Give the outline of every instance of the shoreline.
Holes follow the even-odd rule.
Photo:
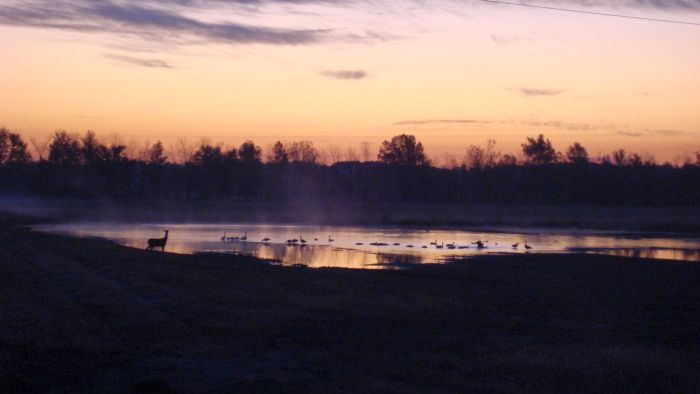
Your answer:
[[[0,271],[2,275],[0,315],[5,323],[0,329],[4,363],[0,364],[0,386],[14,391],[131,392],[277,392],[360,391],[405,392],[425,391],[534,392],[696,392],[700,386],[696,371],[700,365],[700,299],[700,265],[681,262],[589,255],[548,255],[478,256],[461,263],[423,266],[408,270],[307,269],[263,264],[248,256],[181,255],[132,249],[107,241],[40,233],[22,227],[5,226],[0,229]]]
[[[308,206],[285,202],[280,203],[245,201],[102,200],[98,199],[70,199],[10,198],[0,198],[4,211],[13,212],[16,216],[33,217],[44,222],[89,221],[118,222],[129,223],[140,222],[201,223],[243,223],[250,224],[273,223],[308,225],[391,226],[420,229],[425,228],[440,229],[468,228],[487,231],[491,228],[508,228],[589,231],[608,231],[635,234],[640,232],[653,233],[673,233],[700,236],[700,207],[591,206],[587,205],[564,206],[523,204],[517,205],[364,204],[358,203],[338,204],[324,203]]]

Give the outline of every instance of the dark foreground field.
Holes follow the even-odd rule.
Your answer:
[[[289,392],[368,391],[389,392],[698,392],[700,385],[700,265],[598,256],[533,255],[479,258],[451,265],[392,271],[317,270],[264,266],[251,259],[173,255],[129,249],[106,242],[35,233],[6,225],[0,232],[0,392]]]

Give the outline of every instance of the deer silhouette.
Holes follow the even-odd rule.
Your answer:
[[[162,252],[164,252],[164,249],[168,239],[168,234],[169,230],[163,229],[165,236],[162,238],[154,238],[148,239],[148,245],[147,250],[153,250],[154,247],[160,247]]]

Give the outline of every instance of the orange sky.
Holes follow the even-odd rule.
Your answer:
[[[545,133],[559,150],[578,140],[594,155],[620,148],[651,154],[659,160],[675,160],[700,148],[700,26],[625,19],[473,2],[424,2],[304,1],[293,4],[280,1],[237,2],[207,1],[202,2],[132,1],[0,1],[0,125],[36,138],[59,128],[81,133],[90,128],[106,138],[118,132],[125,140],[163,140],[167,143],[184,136],[194,144],[202,137],[235,145],[248,138],[265,147],[273,141],[312,140],[319,146],[356,146],[367,140],[374,146],[398,132],[415,133],[434,158],[448,154],[461,158],[467,147],[494,138],[503,152],[515,152],[527,136]],[[635,6],[635,1],[601,2],[594,8],[573,0],[536,3],[657,18],[700,22],[700,2],[689,0],[686,8],[670,6],[663,9]]]

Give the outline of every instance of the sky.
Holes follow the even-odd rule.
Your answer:
[[[318,146],[358,147],[363,140],[375,146],[399,133],[415,134],[437,162],[451,155],[459,160],[470,145],[484,145],[491,137],[503,153],[516,153],[527,136],[546,135],[560,151],[575,141],[582,143],[593,157],[620,148],[656,157],[657,161],[676,162],[700,149],[700,0],[550,0],[513,2],[583,11],[569,12],[479,0],[140,0],[0,0],[0,124],[29,138],[43,138],[59,128],[82,134],[89,129],[104,137],[118,135],[129,141],[163,141],[168,145],[179,139],[197,143],[201,138],[236,146],[249,138],[265,148],[275,141],[311,140]],[[590,14],[601,13],[684,22],[688,24]]]

